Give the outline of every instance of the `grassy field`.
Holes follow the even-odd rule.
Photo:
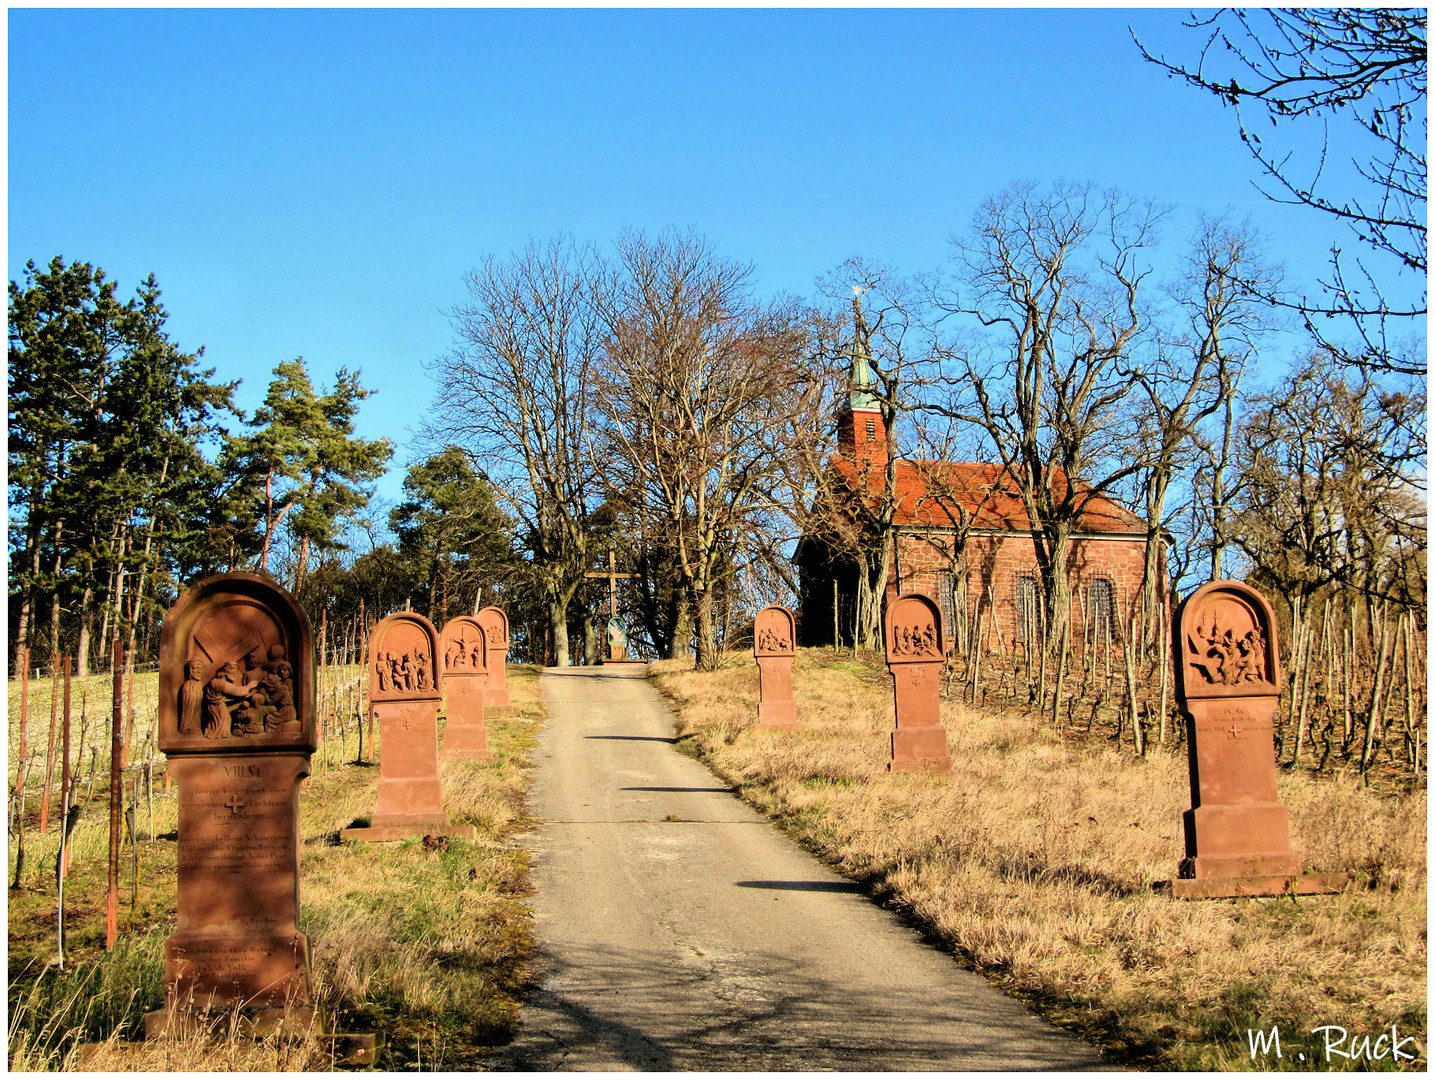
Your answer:
[[[515,1028],[524,959],[532,945],[526,908],[527,862],[511,839],[523,826],[526,758],[543,715],[537,696],[537,669],[510,668],[511,712],[488,720],[494,765],[446,760],[441,767],[445,805],[452,821],[477,824],[480,838],[430,850],[417,840],[395,844],[337,844],[337,831],[374,812],[378,767],[354,763],[356,672],[329,672],[330,729],[301,796],[301,928],[311,939],[313,997],[338,1032],[382,1032],[381,1069],[481,1069],[491,1048],[507,1041]],[[98,774],[86,801],[89,767],[81,771],[82,815],[73,838],[71,871],[66,882],[67,949],[64,971],[56,968],[55,815],[47,834],[35,833],[43,757],[27,782],[27,856],[19,887],[9,890],[9,1066],[17,1070],[291,1070],[329,1067],[326,1043],[228,1038],[136,1042],[144,1013],[163,1005],[163,941],[173,931],[176,878],[175,801],[156,781],[151,830],[147,791],[138,806],[138,890],[132,888],[134,862],[127,842],[121,864],[121,937],[113,954],[103,952],[107,835],[107,742],[92,733]],[[49,713],[49,685],[31,686],[30,748],[43,754]],[[155,675],[140,675],[136,684],[137,732],[146,732],[153,707]],[[92,729],[97,698],[107,703],[98,714],[108,718],[108,677],[86,680]],[[11,755],[14,759],[19,689],[11,684]],[[81,693],[71,688],[77,727]],[[12,840],[8,870],[13,882],[16,856]],[[347,730],[337,721],[350,712]]]
[[[1290,812],[1294,842],[1308,870],[1352,871],[1355,883],[1340,896],[1177,901],[1153,886],[1174,877],[1183,852],[1181,812],[1190,804],[1185,754],[1154,750],[1143,759],[1107,740],[1062,737],[1031,717],[943,703],[953,769],[949,777],[886,773],[893,710],[887,672],[872,659],[813,650],[799,653],[793,679],[801,734],[756,733],[757,673],[750,655],[734,654],[717,673],[695,673],[678,661],[654,664],[655,681],[677,711],[679,744],[699,756],[796,839],[925,929],[935,941],[1049,1018],[1103,1047],[1113,1065],[1195,1070],[1389,1068],[1393,1062],[1325,1057],[1323,1025],[1340,1025],[1354,1041],[1369,1037],[1372,1051],[1388,1047],[1393,1024],[1414,1069],[1426,1067],[1426,792],[1396,785],[1365,786],[1353,777],[1282,774],[1279,794]],[[1251,1053],[1248,1031],[1279,1028],[1284,1055]]]

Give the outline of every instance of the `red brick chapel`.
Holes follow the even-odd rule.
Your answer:
[[[895,554],[886,590],[888,599],[907,592],[923,593],[939,603],[949,648],[963,641],[980,611],[984,647],[1005,649],[1031,640],[1041,631],[1040,576],[1032,527],[1014,478],[1000,464],[898,459],[895,464]],[[1146,522],[1108,498],[1093,496],[1086,505],[1071,544],[1068,568],[1072,591],[1072,643],[1078,648],[1121,638],[1139,597],[1146,546]],[[888,461],[886,431],[867,357],[855,349],[849,388],[836,413],[838,455],[829,466],[851,497],[881,498]],[[802,537],[795,556],[799,574],[801,644],[811,646],[852,642],[858,567],[816,533]],[[1164,592],[1164,551],[1161,565]]]

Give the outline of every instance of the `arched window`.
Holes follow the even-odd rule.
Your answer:
[[[1092,645],[1110,643],[1115,635],[1114,614],[1114,588],[1110,580],[1102,577],[1098,577],[1091,580],[1087,588],[1087,622],[1089,630],[1088,640]]]
[[[1036,578],[1030,574],[1017,577],[1016,585],[1016,622],[1018,639],[1029,649],[1038,647],[1041,640],[1042,613],[1040,609],[1040,598]]]

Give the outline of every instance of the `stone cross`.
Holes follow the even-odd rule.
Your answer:
[[[784,607],[773,605],[760,609],[754,620],[754,657],[759,669],[758,728],[794,732],[801,730],[796,720],[792,684],[792,673],[795,651],[795,620],[792,612]]]
[[[299,783],[307,775],[315,741],[315,672],[311,631],[303,611],[289,594],[258,574],[230,573],[205,578],[182,595],[164,618],[160,647],[158,744],[178,785],[178,835],[177,931],[165,941],[166,1008],[145,1016],[146,1036],[155,1037],[190,1028],[205,1011],[240,1008],[247,1026],[305,1031],[316,1022],[310,1000],[308,939],[299,929]]]
[[[389,615],[376,625],[370,637],[369,664],[369,703],[379,724],[380,766],[376,809],[369,826],[341,830],[341,840],[377,842],[399,840],[432,832],[471,838],[476,835],[473,825],[453,826],[443,809],[438,763],[437,715],[443,691],[442,653],[437,632],[426,617],[407,611]]]
[[[940,675],[946,657],[940,610],[934,601],[922,594],[908,594],[896,598],[886,609],[884,631],[887,664],[894,680],[895,729],[892,734],[892,758],[888,765],[889,771],[918,771],[947,772],[951,767],[946,732],[940,717]]]
[[[488,683],[486,634],[476,617],[458,616],[445,623],[441,637],[443,680],[446,708],[446,722],[443,747],[444,753],[486,762],[493,761],[493,753],[488,749],[484,714]]]
[[[1186,856],[1172,885],[1173,895],[1184,898],[1274,895],[1336,891],[1348,875],[1302,875],[1300,860],[1291,849],[1287,809],[1278,801],[1272,723],[1279,701],[1281,681],[1276,620],[1268,600],[1256,590],[1238,581],[1217,581],[1205,585],[1182,602],[1173,621],[1173,657],[1176,673],[1176,705],[1186,721],[1192,807],[1183,814]]]
[[[486,705],[491,708],[507,708],[511,702],[506,682],[506,659],[510,643],[508,616],[502,608],[490,605],[481,609],[475,617],[485,636],[485,664],[488,675]]]

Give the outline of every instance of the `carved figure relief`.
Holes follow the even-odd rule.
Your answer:
[[[287,661],[284,645],[277,644],[267,648],[257,647],[246,653],[243,671],[235,660],[225,661],[197,696],[193,687],[200,685],[195,673],[203,672],[203,661],[193,657],[186,666],[188,677],[181,689],[180,730],[181,734],[194,734],[190,725],[198,696],[201,706],[198,731],[209,739],[242,738],[281,731],[300,722],[294,700],[293,667]]]
[[[292,597],[258,574],[234,573],[213,576],[193,585],[167,614],[161,641],[160,747],[168,753],[203,752],[259,746],[306,746],[313,737],[311,640],[308,626]]]
[[[886,626],[887,662],[892,663],[938,662],[943,659],[943,643],[940,625],[940,611],[930,599],[920,594],[907,594],[893,601],[887,609],[885,620]]]
[[[181,735],[196,735],[201,733],[204,715],[204,661],[193,657],[185,663],[185,682],[181,685],[178,728]]]
[[[448,641],[445,648],[445,671],[451,671],[465,669],[468,667],[469,648],[461,636]]]
[[[280,643],[266,645],[262,642],[244,651],[242,668],[237,657],[224,659],[206,682],[205,673],[209,668],[201,635],[196,633],[195,642],[203,654],[192,656],[185,664],[185,680],[180,689],[178,729],[181,735],[201,734],[208,739],[244,738],[295,729],[299,726],[292,667],[286,659],[286,647]]]
[[[754,619],[754,656],[779,655],[791,656],[794,652],[794,620],[791,612],[779,605],[769,605],[758,612]]]
[[[457,616],[446,623],[441,635],[445,674],[473,675],[486,672],[485,656],[486,635],[473,616]]]
[[[762,651],[784,652],[792,648],[788,635],[779,628],[767,626],[760,631],[757,644]]]
[[[935,627],[931,619],[895,625],[892,632],[893,636],[892,651],[895,656],[924,656],[929,655],[935,657],[939,655]]]
[[[492,650],[506,652],[509,645],[507,614],[500,607],[488,606],[479,611],[477,615],[473,617],[485,634],[487,648]]]
[[[435,669],[434,658],[439,655],[448,656],[448,651],[439,648],[437,636],[428,621],[412,613],[397,613],[380,622],[374,633],[371,656],[371,694],[377,698],[432,697],[440,693],[440,675]]]
[[[1232,687],[1248,684],[1265,684],[1269,682],[1267,671],[1267,642],[1256,617],[1247,607],[1232,597],[1221,597],[1200,613],[1187,635],[1188,662],[1209,684]]]

